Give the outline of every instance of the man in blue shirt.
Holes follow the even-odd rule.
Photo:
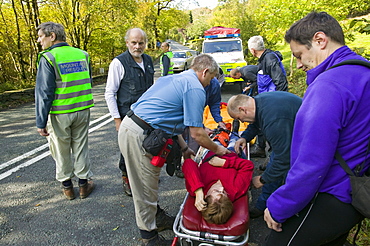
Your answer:
[[[221,88],[220,84],[221,84],[217,77],[216,77],[211,80],[211,81],[209,85],[204,88],[206,92],[206,102],[205,106],[209,106],[211,114],[214,120],[214,121],[218,123],[220,127],[226,129],[226,126],[222,119],[221,112],[220,114],[221,92]],[[199,147],[199,145],[190,135],[189,130],[187,127],[182,135],[189,146],[195,151],[197,151]],[[177,165],[176,167],[175,174],[177,177],[181,178],[185,177],[181,169],[181,165]],[[206,128],[205,129],[206,131],[210,131],[210,129]]]
[[[161,129],[169,134],[178,135],[179,144],[186,159],[196,154],[187,146],[181,135],[184,129],[188,126],[192,137],[202,146],[214,152],[219,155],[223,155],[229,152],[226,148],[215,143],[211,140],[203,128],[203,112],[206,99],[206,94],[204,89],[218,73],[218,65],[212,57],[206,54],[202,54],[193,59],[191,69],[176,75],[162,77],[149,89],[131,106],[131,110],[122,121],[119,131],[118,142],[122,153],[126,161],[127,169],[132,191],[135,208],[136,222],[143,240],[143,245],[171,245],[172,240],[166,240],[158,235],[156,223],[156,216],[158,196],[158,184],[161,168],[151,164],[151,160],[152,156],[143,149],[142,144],[147,135],[148,130],[155,129]]]

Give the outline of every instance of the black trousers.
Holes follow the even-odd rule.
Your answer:
[[[122,172],[122,175],[127,177],[127,173],[125,161],[123,156],[120,152],[119,167],[119,168]]]
[[[266,147],[266,139],[262,132],[263,131],[260,131],[257,136],[256,142],[259,147],[263,149],[267,148]]]
[[[300,212],[296,215],[290,218],[282,224],[282,232],[277,232],[272,230],[266,240],[265,246],[316,246],[320,245],[331,246],[342,246],[345,242],[349,232],[353,227],[363,219],[363,216],[350,204],[344,203],[342,202],[332,195],[325,193],[319,193],[313,202],[309,204]]]

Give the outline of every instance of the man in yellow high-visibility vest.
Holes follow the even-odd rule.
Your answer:
[[[172,51],[168,50],[170,49],[170,47],[169,43],[165,42],[164,41],[161,45],[161,50],[162,48],[163,53],[160,58],[160,62],[161,76],[171,75],[174,74],[173,69],[174,62],[172,61],[173,55]]]
[[[38,40],[44,51],[40,52],[38,56],[38,69],[36,79],[35,97],[36,121],[37,130],[41,136],[46,136],[50,146],[51,154],[56,163],[56,179],[62,183],[62,187],[63,193],[67,199],[72,200],[75,198],[72,179],[75,175],[78,178],[79,192],[80,198],[85,198],[94,190],[94,183],[90,179],[93,174],[90,169],[90,165],[88,149],[88,132],[90,117],[90,108],[94,106],[91,81],[92,82],[90,62],[90,57],[85,51],[69,46],[66,42],[66,34],[62,25],[54,22],[46,22],[37,27],[38,35]],[[72,160],[74,156],[74,163]]]

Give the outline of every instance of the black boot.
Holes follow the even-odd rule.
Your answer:
[[[157,231],[159,232],[165,230],[172,230],[175,219],[176,218],[169,215],[168,215],[166,211],[159,207],[159,204],[157,207],[156,219]]]
[[[266,156],[265,149],[262,148],[257,145],[259,144],[254,144],[250,149],[250,157],[255,158],[255,157],[266,158]]]
[[[167,240],[162,236],[157,234],[157,235],[152,238],[148,239],[142,239],[142,246],[171,246],[172,242],[172,240]]]
[[[123,189],[124,193],[128,196],[132,196],[132,194],[130,186],[128,177],[126,175],[122,175]]]

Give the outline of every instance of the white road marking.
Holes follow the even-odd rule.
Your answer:
[[[1,180],[9,176],[13,173],[21,169],[21,168],[29,166],[42,159],[50,155],[50,151],[49,150],[39,155],[24,163],[20,164],[13,168],[1,174],[0,175],[0,180]],[[48,148],[49,144],[47,143],[26,153],[11,160],[0,165],[0,170],[4,169],[16,163],[45,149]],[[89,129],[89,134],[109,123],[114,119],[110,118],[109,119]],[[110,117],[109,113],[95,120],[90,122],[90,126],[105,119],[105,118]]]

